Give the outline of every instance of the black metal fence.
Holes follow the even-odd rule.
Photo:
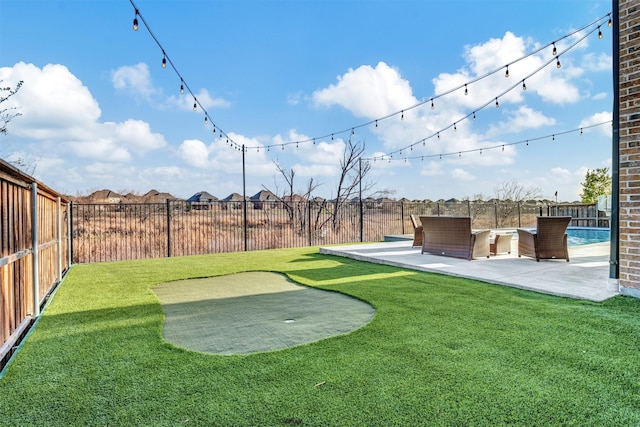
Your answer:
[[[556,206],[520,203],[450,202],[415,202],[393,201],[388,202],[358,201],[344,203],[307,201],[289,203],[279,202],[258,203],[246,202],[217,202],[192,206],[184,201],[169,201],[155,204],[72,204],[72,243],[73,263],[83,263],[204,254],[357,242],[383,241],[385,235],[413,233],[409,214],[431,215],[472,216],[474,228],[510,228],[534,226],[536,216],[570,215],[575,218],[571,225],[586,226],[608,226],[608,219],[593,205],[564,205]]]

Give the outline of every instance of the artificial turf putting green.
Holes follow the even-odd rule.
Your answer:
[[[228,275],[163,283],[152,288],[160,300],[165,314],[163,338],[183,348],[215,354],[243,354],[281,349],[311,342],[349,332],[369,323],[376,310],[365,302],[339,293],[298,285],[284,275],[270,272],[246,272]]]

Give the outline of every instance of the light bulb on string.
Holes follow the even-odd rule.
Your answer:
[[[580,135],[583,135],[583,128],[580,128]]]
[[[464,94],[467,95],[468,95],[468,90],[466,82],[464,86],[465,87]]]
[[[480,149],[479,152],[480,155],[482,155],[482,149]]]
[[[313,145],[316,145],[316,142],[314,137],[313,140]]]
[[[476,114],[474,110],[473,115],[473,119],[475,122],[476,118]]]
[[[184,94],[184,86],[182,83],[180,86],[180,94]]]
[[[134,31],[138,31],[138,22],[137,17],[139,13],[137,9],[135,10],[135,14],[133,22],[133,29]]]
[[[281,147],[284,152],[285,147],[283,143],[281,146]]]
[[[502,146],[502,150],[504,153],[504,148],[505,148],[503,144]]]
[[[194,100],[193,111],[197,111],[197,103],[194,97]]]
[[[495,105],[497,109],[499,106],[499,102],[497,96],[495,99]]]
[[[352,128],[351,133],[352,136],[355,135],[355,131],[354,128]]]
[[[433,97],[431,100],[431,109],[433,110],[435,108],[433,100]]]
[[[603,38],[603,34],[600,28],[600,26],[598,26],[598,38],[601,39]]]
[[[552,137],[552,141],[555,141],[555,134],[553,134]]]
[[[611,16],[608,21],[608,27],[612,27],[613,23]]]
[[[404,110],[402,110],[401,113],[401,120],[404,120]]]
[[[454,121],[454,128],[453,126],[454,131],[457,131],[456,123]]]
[[[557,61],[556,65],[559,70],[561,68],[561,64],[559,60],[559,57],[556,57]]]
[[[376,118],[375,123],[375,128],[378,128],[378,121]]]
[[[208,118],[206,115],[204,119],[204,124],[207,125],[208,123]]]
[[[331,135],[331,140],[334,141],[334,134]]]
[[[505,78],[508,78],[509,76],[509,69],[507,64],[505,74]]]
[[[296,140],[296,148],[299,148],[299,144]]]
[[[522,80],[522,90],[525,91],[527,90],[527,87],[525,83],[525,80]]]
[[[438,131],[437,136],[437,138],[440,139],[440,134]]]
[[[552,55],[555,56],[557,55],[557,49],[555,45],[555,42],[551,43],[553,44],[553,48]]]
[[[166,62],[167,64],[166,56],[164,56],[162,60],[162,68],[166,68]]]

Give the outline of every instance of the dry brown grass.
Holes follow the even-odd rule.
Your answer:
[[[228,252],[356,242],[361,241],[360,206],[357,202],[349,205],[339,213],[338,226],[334,228],[330,209],[305,203],[296,204],[293,210],[279,208],[259,210],[247,209],[246,218],[243,210],[219,204],[207,210],[192,210],[182,202],[173,203],[167,216],[167,204],[97,205],[74,205],[73,222],[73,261],[79,263]],[[533,226],[540,211],[540,206],[511,204],[497,205],[490,203],[409,203],[394,202],[375,206],[365,206],[363,210],[362,241],[382,241],[385,235],[413,233],[413,229],[409,219],[409,214],[472,216],[474,228],[511,228]]]

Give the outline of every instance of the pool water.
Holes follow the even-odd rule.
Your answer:
[[[567,242],[568,246],[576,246],[595,243],[608,242],[610,241],[610,229],[606,228],[595,228],[573,227],[568,227],[567,232],[568,239]]]

